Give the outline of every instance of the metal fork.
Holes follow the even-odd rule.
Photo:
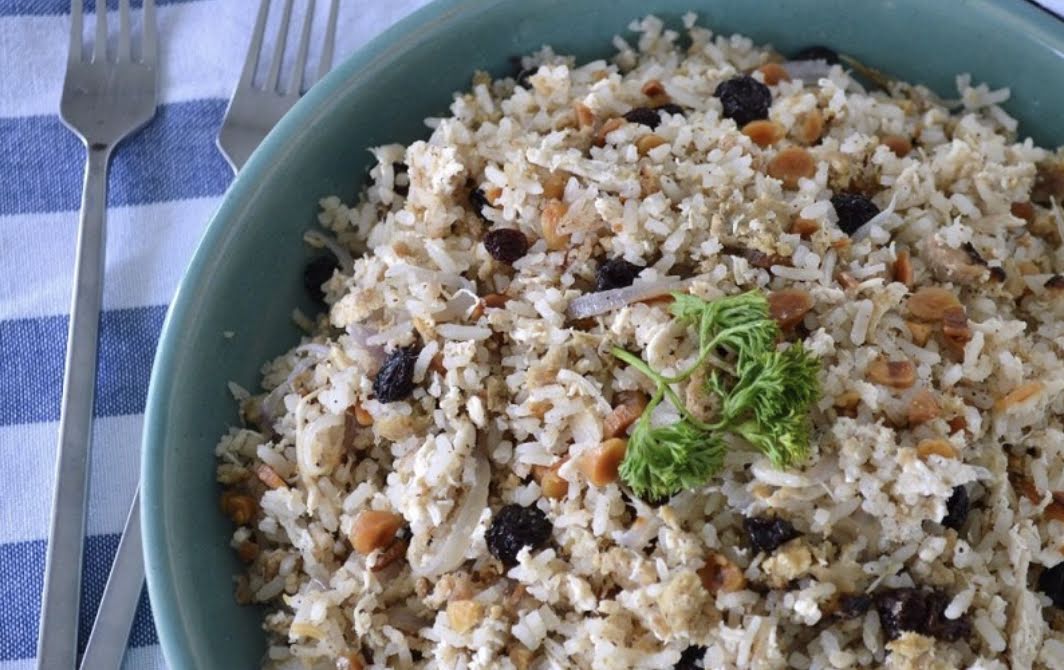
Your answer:
[[[306,89],[303,76],[309,45],[309,35],[315,0],[308,1],[292,82],[287,92],[278,92],[279,73],[292,9],[292,0],[286,0],[278,39],[265,88],[254,88],[252,82],[263,40],[269,0],[262,0],[249,50],[240,81],[231,100],[218,139],[218,145],[234,169],[238,170],[269,131]],[[132,503],[81,665],[82,670],[96,670],[120,667],[144,580],[144,571],[138,487]],[[338,0],[331,0],[324,45],[316,81],[326,74],[331,67],[337,19]]]
[[[236,173],[271,129],[294,104],[311,84],[304,77],[315,0],[308,0],[292,76],[287,89],[282,89],[279,80],[294,0],[285,0],[275,46],[266,80],[262,87],[255,87],[254,80],[266,26],[270,0],[261,0],[254,31],[240,79],[228,106],[217,140],[217,145]],[[331,0],[331,4],[321,58],[315,80],[320,80],[330,69],[333,56],[338,0]]]
[[[144,0],[141,59],[133,59],[129,0],[120,0],[118,40],[114,58],[108,59],[108,12],[97,9],[92,57],[86,59],[83,47],[83,0],[73,0],[71,7],[71,29],[68,62],[60,104],[60,118],[86,144],[87,156],[78,234],[58,440],[56,474],[37,649],[37,668],[54,670],[76,667],[78,620],[98,333],[104,268],[107,171],[112,150],[122,140],[148,122],[155,114],[157,99],[157,53],[154,0]],[[98,9],[107,6],[100,0]]]

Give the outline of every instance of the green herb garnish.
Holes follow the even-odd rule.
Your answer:
[[[769,313],[768,301],[759,290],[711,301],[676,292],[670,310],[678,322],[695,326],[699,342],[698,357],[692,366],[680,373],[669,377],[654,370],[638,356],[616,346],[612,353],[656,382],[656,390],[633,429],[620,470],[621,477],[638,495],[652,499],[666,498],[684,489],[700,486],[722,468],[728,434],[744,439],[766,454],[776,467],[786,467],[808,456],[810,431],[809,410],[818,398],[818,360],[798,342],[780,351],[775,348],[780,329]],[[706,389],[720,398],[718,414],[710,424],[692,415],[671,385],[684,382],[703,366],[711,367],[706,379]],[[672,425],[651,427],[651,414],[666,396],[682,417]]]

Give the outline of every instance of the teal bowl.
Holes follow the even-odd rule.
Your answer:
[[[298,341],[289,314],[302,301],[303,231],[313,224],[318,198],[330,194],[353,197],[371,161],[367,147],[394,141],[408,142],[427,135],[422,118],[445,113],[454,91],[466,88],[475,69],[502,75],[509,71],[508,58],[548,45],[584,60],[610,55],[612,35],[625,33],[631,19],[653,12],[677,27],[684,12],[694,10],[717,33],[738,32],[787,52],[813,44],[826,44],[901,78],[925,84],[946,96],[954,95],[954,74],[971,71],[975,80],[1013,89],[1007,109],[1020,120],[1022,133],[1045,145],[1064,144],[1064,23],[1023,0],[891,0],[553,0],[440,0],[395,25],[340,65],[287,115],[259,148],[233,184],[210,225],[175,296],[162,333],[148,395],[143,454],[143,521],[149,589],[159,637],[170,668],[257,668],[265,648],[260,610],[235,604],[231,577],[241,569],[228,546],[231,524],[218,512],[213,449],[217,439],[238,417],[226,383],[231,380],[255,389],[261,364]]]

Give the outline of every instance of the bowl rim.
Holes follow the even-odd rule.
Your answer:
[[[158,640],[167,663],[172,667],[198,668],[188,641],[189,637],[171,569],[172,557],[165,540],[162,499],[163,487],[163,450],[155,446],[164,444],[171,396],[171,379],[179,364],[182,337],[180,325],[188,320],[191,312],[205,298],[221,260],[221,250],[242,233],[244,227],[227,224],[242,217],[244,211],[264,187],[265,179],[291,154],[318,120],[329,115],[340,102],[341,94],[373,76],[378,68],[430,33],[509,0],[434,0],[391,25],[342,61],[304,95],[265,138],[230,185],[207,226],[178,285],[164,320],[153,364],[145,406],[141,452],[141,514],[146,578]],[[1007,23],[1026,37],[1054,50],[1064,59],[1064,20],[1031,0],[982,0],[979,9],[998,22]]]

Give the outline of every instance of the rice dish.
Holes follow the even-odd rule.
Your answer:
[[[355,203],[328,196],[305,242],[323,251],[305,275],[324,306],[297,347],[264,365],[260,392],[232,386],[243,420],[217,444],[221,507],[237,524],[230,543],[247,568],[234,579],[238,601],[266,605],[267,669],[444,668],[1064,668],[1064,282],[1063,155],[1025,141],[1002,105],[1009,94],[958,76],[958,99],[944,101],[923,87],[885,80],[823,48],[789,59],[744,37],[716,35],[687,15],[682,35],[652,16],[633,23],[635,41],[616,38],[613,58],[580,64],[547,48],[524,58],[516,75],[496,80],[479,72],[424,141],[375,147],[370,179]],[[696,428],[727,412],[725,400],[749,370],[726,345],[700,349],[699,330],[676,316],[687,295],[703,307],[745,295],[768,307],[774,330],[769,355],[803,351],[816,366],[807,409],[796,417],[797,457],[733,424],[727,436]],[[717,459],[668,495],[643,495],[634,475],[635,441],[649,445],[649,430],[683,424],[694,429],[690,444]],[[665,379],[689,369],[682,382],[662,383],[618,355],[621,349]]]

